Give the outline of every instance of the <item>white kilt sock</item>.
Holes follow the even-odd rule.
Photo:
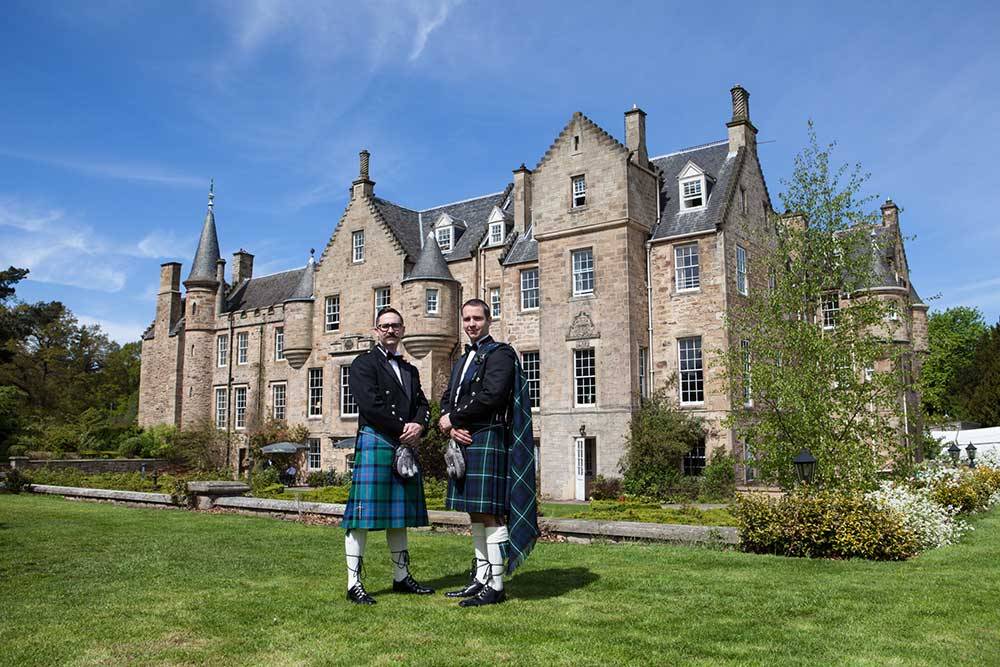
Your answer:
[[[506,526],[486,527],[486,536],[488,557],[491,573],[490,586],[495,590],[499,591],[504,589],[502,574],[503,576],[504,566],[501,545],[505,543],[509,540],[509,535]]]
[[[390,528],[386,530],[387,543],[390,553],[390,557],[394,564],[394,581],[401,581],[409,575],[408,562],[407,541],[407,532],[406,528]]]
[[[347,579],[347,588],[349,590],[360,581],[360,573],[362,560],[365,552],[367,533],[367,529],[351,529],[346,532],[345,537],[345,552],[348,572]]]
[[[486,583],[490,575],[489,568],[487,549],[486,529],[485,524],[479,523],[471,523],[471,531],[476,561],[476,580],[482,583]]]

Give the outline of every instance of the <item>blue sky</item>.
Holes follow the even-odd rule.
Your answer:
[[[652,156],[725,137],[730,87],[737,82],[749,89],[762,162],[775,205],[794,156],[806,142],[806,119],[814,119],[821,141],[838,141],[837,157],[871,171],[870,191],[900,204],[914,285],[936,310],[955,305],[978,305],[991,323],[1000,318],[1000,225],[996,211],[1000,132],[1000,10],[996,3],[806,3],[753,7],[750,3],[420,2],[122,1],[50,2],[7,0],[0,43],[0,264],[29,267],[32,275],[17,290],[24,300],[62,300],[85,322],[98,322],[118,341],[134,340],[153,317],[159,263],[179,259],[188,270],[203,219],[209,178],[216,181],[216,218],[224,258],[242,246],[256,255],[255,275],[304,265],[310,247],[322,249],[342,213],[361,147],[370,149],[377,194],[418,209],[503,189],[520,162],[532,167],[577,109],[621,139],[624,111],[636,103],[647,112],[648,148]]]

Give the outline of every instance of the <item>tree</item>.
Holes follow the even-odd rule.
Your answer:
[[[723,372],[734,407],[727,421],[747,447],[761,476],[788,488],[795,480],[792,458],[807,447],[818,460],[815,482],[824,486],[870,487],[886,456],[895,457],[899,452],[903,382],[907,366],[901,352],[891,341],[891,305],[867,291],[876,284],[875,255],[882,250],[878,235],[873,234],[880,217],[865,209],[876,199],[859,194],[868,176],[858,167],[831,167],[832,144],[821,148],[810,122],[809,143],[795,159],[793,174],[780,198],[786,210],[796,215],[772,219],[774,232],[754,249],[756,275],[769,277],[737,302],[726,321],[730,344],[721,354]]]
[[[973,359],[964,372],[957,377],[956,383],[961,414],[985,427],[1000,426],[1000,321],[988,329],[980,338],[975,348]]]
[[[965,418],[962,404],[958,399],[960,389],[959,378],[968,379],[969,374],[976,375],[974,360],[980,340],[988,329],[979,309],[959,306],[931,314],[928,321],[929,352],[922,366],[919,383],[925,413],[929,416],[940,419],[946,416]]]

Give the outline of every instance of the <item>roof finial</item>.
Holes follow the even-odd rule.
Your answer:
[[[214,206],[214,177],[210,181],[210,187],[208,195],[208,207],[211,211]]]
[[[315,248],[310,248],[309,252],[310,256],[307,265],[310,267],[314,266],[315,262],[314,256],[315,252]]]

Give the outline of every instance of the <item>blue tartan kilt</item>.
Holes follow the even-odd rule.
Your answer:
[[[424,526],[429,525],[421,473],[405,481],[393,473],[392,466],[394,444],[370,427],[364,426],[357,436],[353,474],[349,496],[341,526],[346,529],[380,529]]]
[[[446,509],[457,511],[482,513],[499,517],[506,516],[508,500],[508,456],[504,426],[496,425],[473,433],[473,443],[468,446],[461,446],[466,459],[466,472],[464,478],[460,480],[449,479],[446,503]]]

